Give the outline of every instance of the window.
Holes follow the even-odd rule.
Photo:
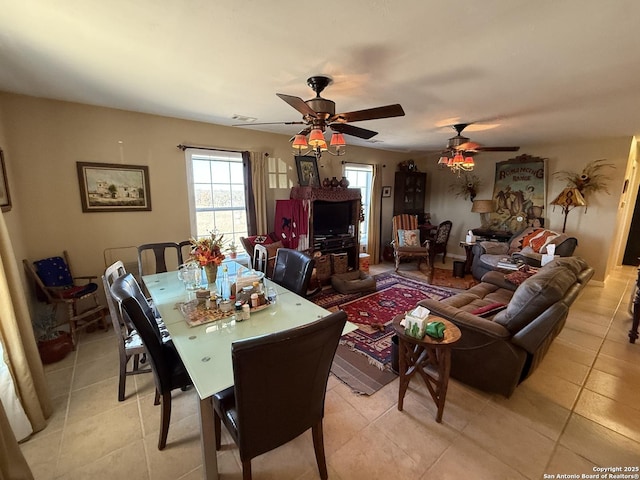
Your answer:
[[[368,228],[370,211],[372,182],[373,174],[373,169],[372,165],[354,164],[345,163],[345,175],[349,181],[349,188],[361,188],[362,206],[364,214],[364,221],[360,223],[360,245],[366,247],[368,240]]]
[[[197,238],[206,236],[212,231],[223,234],[227,244],[233,240],[240,250],[242,247],[239,240],[239,236],[247,236],[248,231],[246,213],[244,176],[242,156],[240,152],[213,151],[205,150],[189,149],[184,152],[186,156],[191,224],[191,230]]]

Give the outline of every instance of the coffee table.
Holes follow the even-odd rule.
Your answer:
[[[392,324],[399,338],[399,366],[400,378],[398,402],[398,410],[403,411],[403,400],[407,389],[412,377],[417,373],[422,377],[437,407],[436,422],[441,423],[447,392],[451,362],[451,348],[461,337],[461,332],[458,327],[451,322],[443,318],[435,316],[429,316],[431,321],[439,321],[445,324],[444,338],[436,339],[427,335],[421,340],[404,334],[404,327],[399,324],[404,317],[403,313],[394,318]]]

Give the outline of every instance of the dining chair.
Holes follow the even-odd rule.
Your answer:
[[[238,447],[243,471],[243,480],[251,480],[251,460],[292,440],[311,428],[317,466],[322,479],[328,478],[324,448],[323,422],[326,387],[331,366],[347,317],[346,313],[340,310],[310,324],[276,333],[232,342],[231,353],[235,385],[213,395],[215,437],[217,451],[221,446],[221,424],[223,423]]]
[[[66,306],[67,319],[74,350],[77,343],[77,331],[82,328],[86,328],[100,322],[106,331],[108,326],[105,313],[107,309],[99,302],[97,294],[98,285],[93,281],[97,276],[74,276],[71,269],[68,252],[64,251],[62,256],[57,256],[30,262],[23,258],[23,266],[27,277],[34,283],[36,298],[54,306],[54,316],[59,306]]]
[[[192,248],[192,244],[190,240],[186,240],[178,243],[178,259],[179,265],[181,265],[189,260]]]
[[[150,359],[156,390],[154,405],[161,404],[161,425],[159,434],[158,449],[163,450],[166,446],[171,414],[171,391],[178,388],[184,391],[192,382],[172,342],[163,342],[158,326],[154,318],[130,290],[131,281],[136,281],[130,273],[116,279],[111,288],[112,295],[119,300],[122,311],[126,313],[135,326]]]
[[[122,316],[121,311],[111,293],[111,286],[116,279],[127,274],[125,267],[123,262],[118,260],[106,268],[105,272],[102,278],[106,299],[112,322],[113,327],[117,337],[119,356],[119,374],[118,401],[124,401],[126,390],[126,377],[144,373],[151,373],[151,367],[146,361],[146,353],[141,338],[128,318],[126,319]],[[132,368],[128,371],[127,366],[132,358]]]
[[[300,251],[286,248],[278,248],[276,255],[271,280],[301,296],[309,296],[317,292],[308,293],[308,288],[315,262],[313,258]]]
[[[394,251],[395,265],[395,270],[397,272],[401,259],[418,259],[418,268],[423,259],[430,263],[429,244],[421,245],[420,240],[420,231],[418,225],[417,215],[401,214],[393,216],[392,221],[392,232],[393,238],[392,243]]]
[[[167,272],[167,261],[172,260],[178,265],[182,263],[182,259],[181,250],[179,244],[174,242],[162,242],[160,243],[154,243],[144,244],[137,247],[138,253],[138,267],[140,278],[144,275]],[[153,261],[149,260],[148,252],[153,252]],[[172,252],[169,257],[169,252]]]

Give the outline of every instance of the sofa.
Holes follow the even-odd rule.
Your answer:
[[[472,247],[473,259],[471,271],[474,278],[480,280],[486,272],[496,269],[498,262],[506,257],[510,257],[525,264],[540,268],[543,255],[547,253],[547,245],[555,245],[555,255],[566,257],[573,255],[578,243],[577,239],[564,234],[541,228],[528,227],[515,234],[506,242],[486,241],[478,242]]]
[[[580,257],[558,257],[534,273],[517,271],[509,274],[492,271],[485,274],[480,283],[470,289],[443,300],[425,299],[417,303],[431,310],[431,315],[448,319],[460,328],[463,337],[452,347],[451,376],[464,383],[484,391],[498,393],[508,397],[513,393],[517,385],[528,377],[540,364],[553,340],[563,328],[571,305],[595,271]]]

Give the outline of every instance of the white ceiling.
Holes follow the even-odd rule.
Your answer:
[[[441,126],[461,122],[480,122],[464,131],[473,140],[487,146],[520,145],[575,140],[591,137],[640,135],[640,46],[638,40],[639,0],[446,0],[360,0],[309,2],[297,0],[0,0],[0,90],[226,125],[234,124],[233,115],[256,117],[258,122],[298,121],[302,116],[274,94],[284,93],[308,99],[314,96],[305,79],[319,73],[331,75],[335,81],[321,95],[335,101],[338,113],[396,103],[403,105],[406,117],[358,122],[353,125],[380,132],[372,143],[347,137],[348,143],[393,150],[421,152],[440,149],[455,132]],[[301,128],[295,125],[243,127],[291,135]]]

